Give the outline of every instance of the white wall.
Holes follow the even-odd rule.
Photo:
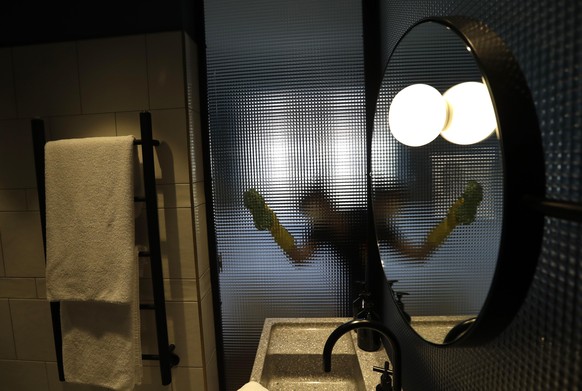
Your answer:
[[[202,161],[200,141],[200,117],[196,68],[196,46],[190,38],[181,32],[161,33],[7,48],[0,48],[0,381],[3,389],[32,391],[91,390],[96,388],[60,383],[57,375],[49,307],[45,294],[44,261],[29,119],[39,116],[45,120],[49,139],[123,135],[132,134],[139,138],[139,111],[149,110],[152,115],[154,137],[163,143],[157,150],[156,174],[170,344],[175,343],[180,365],[172,370],[173,381],[170,386],[162,387],[157,362],[144,361],[144,384],[135,390],[218,390],[209,265],[206,232]],[[142,346],[144,353],[156,353],[155,328],[152,314],[142,310]],[[141,261],[141,294],[143,303],[151,299],[148,261]]]

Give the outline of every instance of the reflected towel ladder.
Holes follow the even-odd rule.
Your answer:
[[[175,346],[168,343],[168,333],[166,315],[160,241],[156,186],[155,181],[154,146],[159,146],[159,140],[153,140],[151,116],[150,112],[141,112],[140,117],[141,139],[135,140],[134,144],[141,146],[143,159],[143,180],[145,193],[143,197],[134,197],[134,202],[145,202],[147,218],[149,251],[139,251],[139,257],[148,257],[150,261],[154,300],[154,304],[140,304],[140,310],[154,310],[155,316],[158,354],[142,354],[142,360],[159,360],[162,384],[167,385],[171,383],[171,368],[179,363],[179,356],[174,353]],[[33,119],[31,123],[34,154],[43,241],[46,255],[46,237],[45,170],[45,159],[44,148],[46,141],[44,121],[40,119]],[[59,301],[50,303],[59,379],[65,381],[62,356],[62,340]]]

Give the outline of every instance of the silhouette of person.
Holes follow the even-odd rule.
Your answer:
[[[366,208],[356,208],[348,210],[337,208],[325,192],[320,188],[316,188],[304,196],[299,203],[299,210],[310,219],[310,228],[304,241],[298,244],[294,237],[284,228],[273,211],[266,203],[262,195],[256,189],[249,189],[244,194],[244,203],[251,213],[256,228],[260,230],[268,230],[275,241],[293,263],[301,264],[310,259],[318,247],[327,244],[345,263],[350,281],[350,296],[353,301],[358,295],[356,281],[364,281],[364,267],[367,256],[368,236],[368,213]],[[481,185],[474,181],[469,181],[464,193],[453,203],[447,214],[431,231],[421,245],[407,241],[392,222],[391,217],[397,214],[400,208],[398,201],[405,197],[402,189],[374,191],[374,212],[376,216],[384,216],[388,217],[375,225],[378,241],[384,241],[411,260],[424,261],[443,243],[458,224],[469,224],[474,221],[477,208],[483,197]]]
[[[475,219],[477,209],[483,197],[483,191],[481,185],[472,179],[467,185],[462,195],[450,207],[447,214],[438,224],[434,226],[421,244],[415,244],[407,240],[390,220],[400,209],[399,200],[405,199],[402,189],[390,190],[374,190],[374,216],[386,216],[385,219],[376,220],[376,233],[378,241],[384,241],[410,260],[425,262],[431,254],[442,245],[457,226],[471,224]]]

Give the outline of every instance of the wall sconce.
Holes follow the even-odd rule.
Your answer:
[[[446,101],[441,93],[433,87],[425,84],[414,84],[405,88],[398,92],[392,101],[389,111],[389,123],[390,129],[394,137],[403,144],[414,147],[422,146],[431,142],[437,138],[447,123],[448,117],[448,109]]]
[[[389,109],[389,124],[391,132],[396,139],[405,145],[415,147],[427,144],[434,140],[439,134],[448,141],[455,144],[466,145],[477,143],[489,137],[497,127],[497,122],[493,104],[486,85],[480,82],[464,82],[451,87],[442,95],[434,88],[425,84],[416,84],[408,86],[396,94]]]

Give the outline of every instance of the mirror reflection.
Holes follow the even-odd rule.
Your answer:
[[[488,293],[497,262],[501,233],[503,198],[503,176],[500,144],[497,135],[495,112],[484,78],[470,49],[462,38],[449,28],[436,22],[424,22],[411,29],[398,44],[391,57],[385,72],[377,103],[372,141],[372,194],[376,232],[383,269],[403,316],[420,335],[433,343],[443,343],[450,332],[448,342],[460,336],[470,327],[472,319],[478,316]]]

